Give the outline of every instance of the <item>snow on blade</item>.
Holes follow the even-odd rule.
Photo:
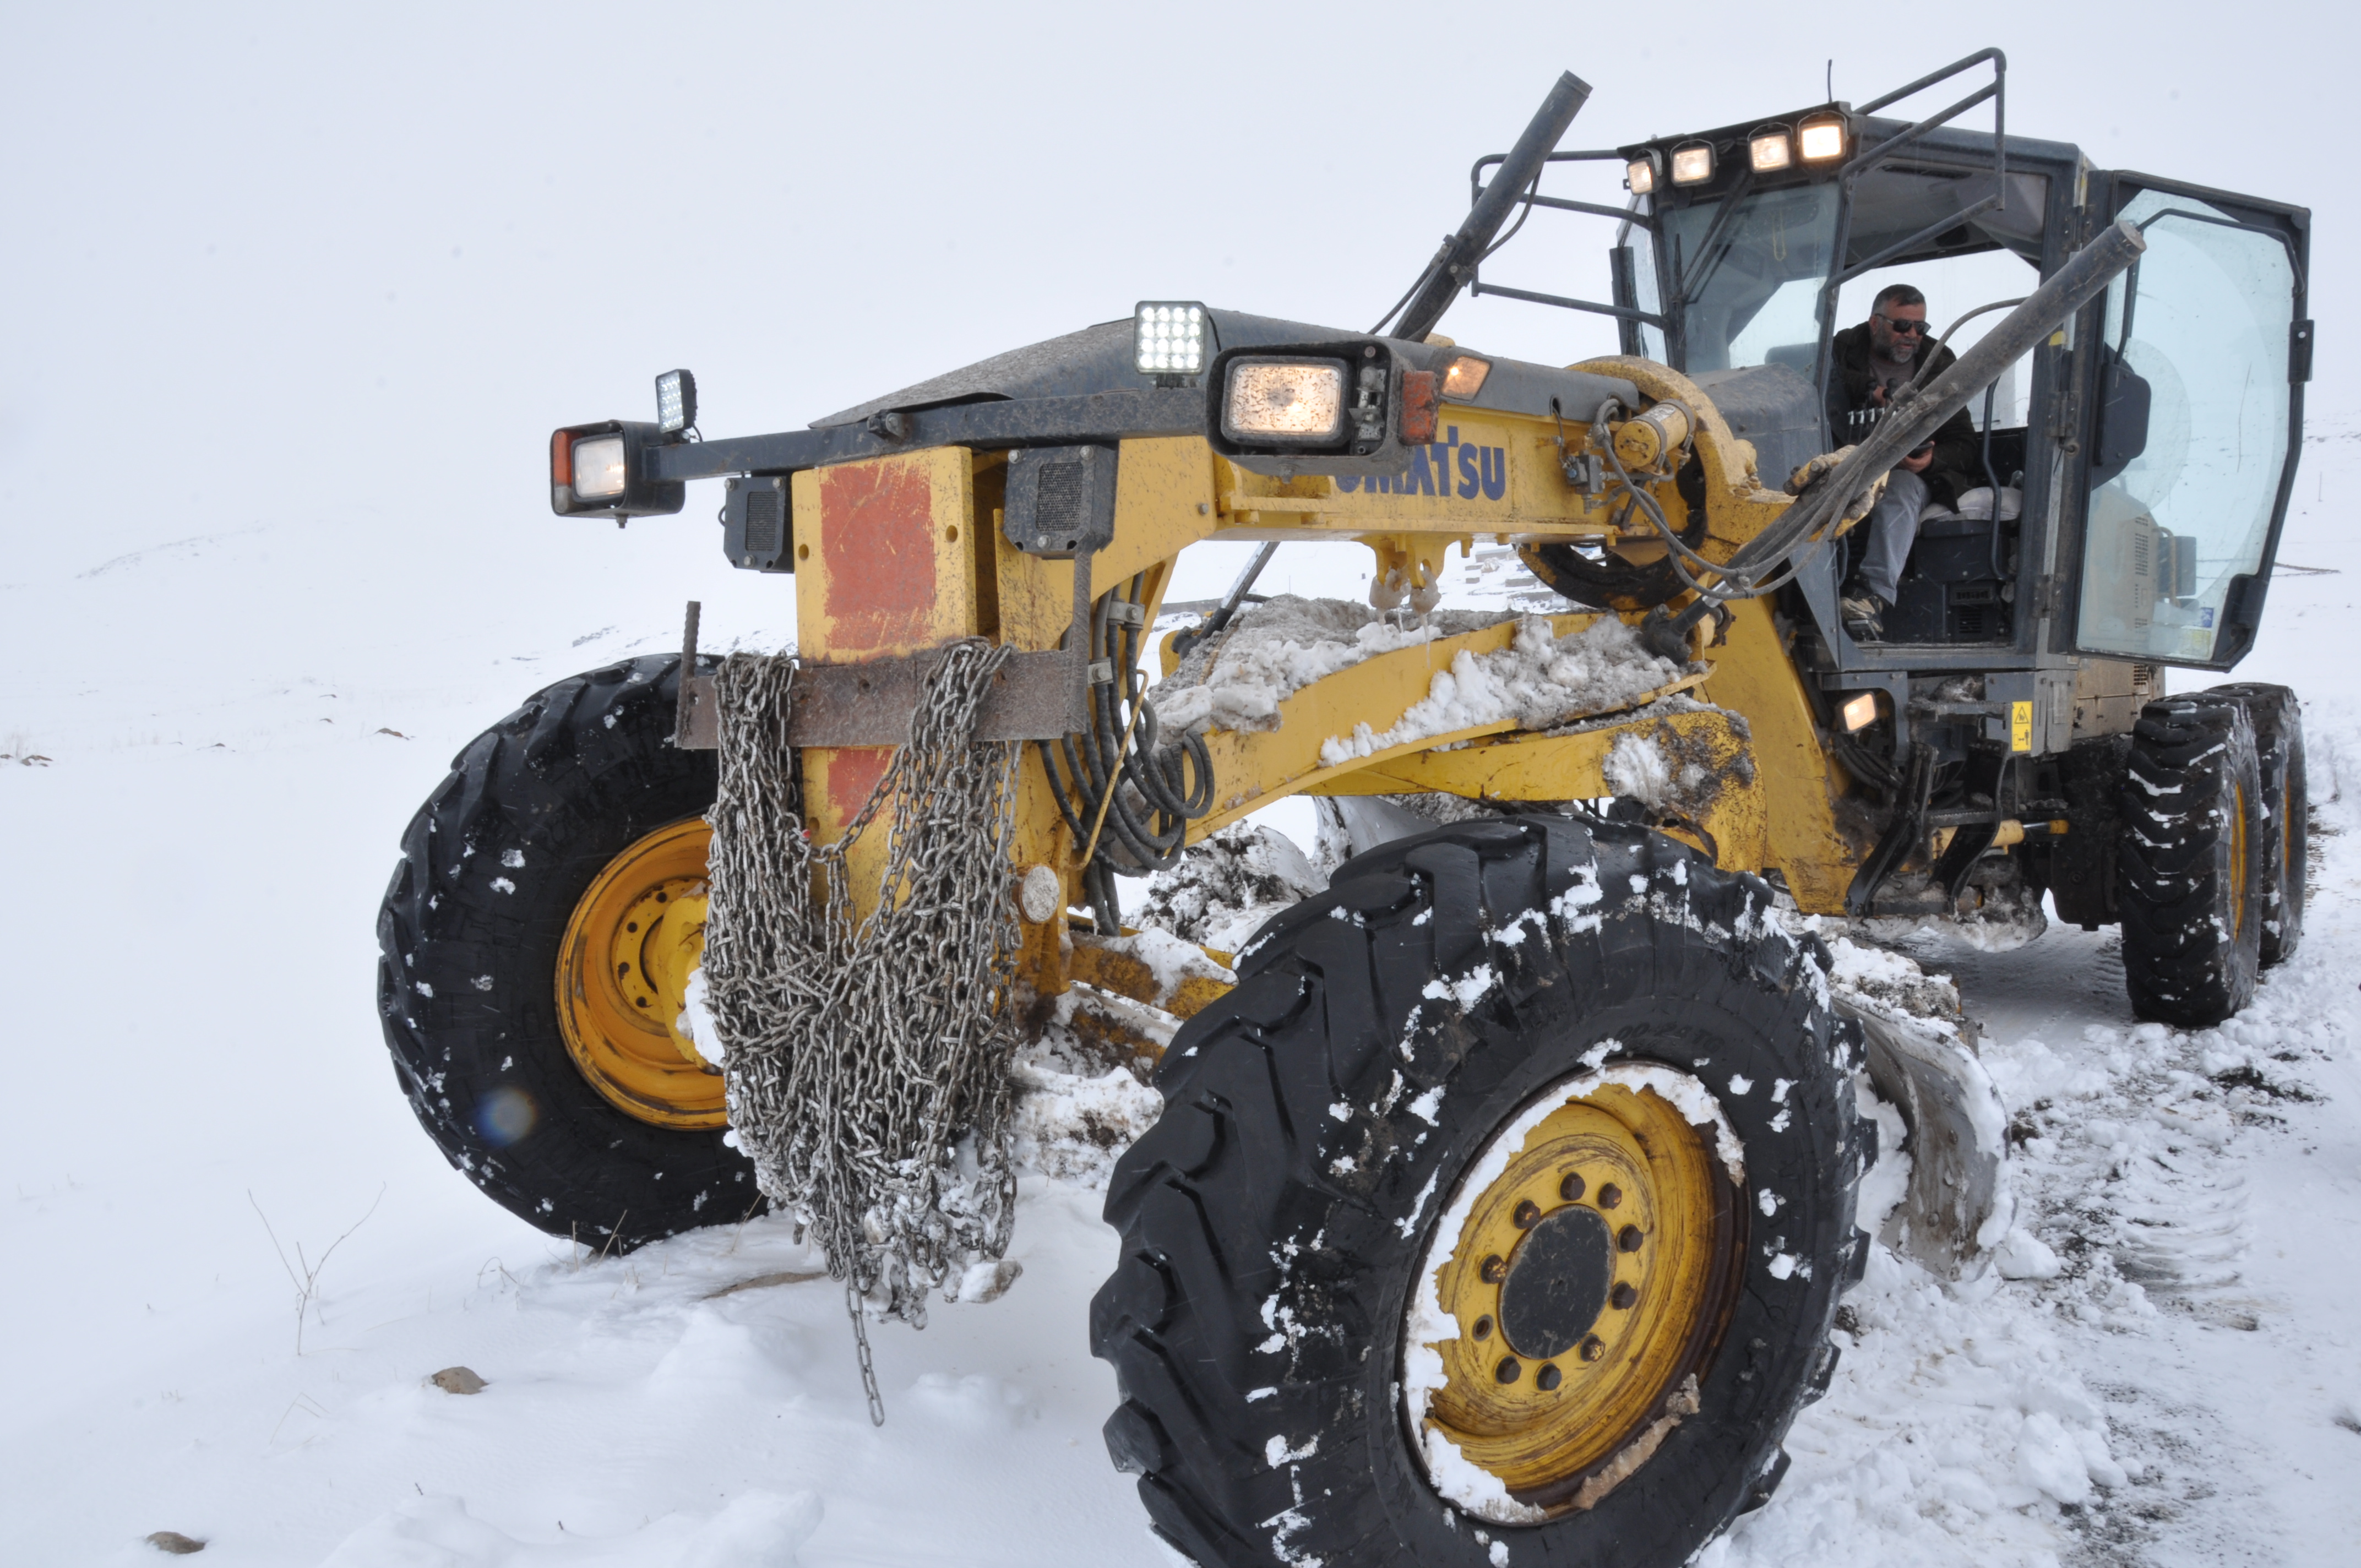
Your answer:
[[[1322,764],[1333,766],[1438,735],[1506,720],[1537,730],[1630,706],[1683,675],[1681,665],[1645,652],[1632,629],[1611,618],[1598,620],[1580,631],[1560,639],[1547,619],[1529,616],[1521,620],[1510,646],[1490,654],[1458,650],[1448,670],[1434,673],[1427,696],[1411,706],[1396,724],[1381,732],[1359,724],[1348,737],[1331,737],[1322,747]],[[1655,762],[1659,792],[1671,786],[1670,772],[1659,756]]]
[[[1279,727],[1278,704],[1308,685],[1380,654],[1499,624],[1513,617],[1505,613],[1438,610],[1406,627],[1389,620],[1362,603],[1281,595],[1241,611],[1218,641],[1194,648],[1170,675],[1149,690],[1159,721],[1175,729],[1268,730]]]

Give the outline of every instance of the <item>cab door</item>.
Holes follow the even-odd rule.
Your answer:
[[[2309,379],[2312,334],[2306,303],[2309,211],[2127,173],[2106,175],[2108,213],[2141,225],[2147,249],[2105,294],[2099,341],[2082,369],[2085,515],[2072,635],[2076,652],[2227,671],[2253,647],[2301,449],[2303,382]]]

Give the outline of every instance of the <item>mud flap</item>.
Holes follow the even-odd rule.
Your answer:
[[[1989,1266],[1991,1250],[2007,1232],[2015,1212],[2004,1168],[2006,1113],[1991,1080],[1975,1055],[1957,1041],[1868,1012],[1839,994],[1837,1010],[1861,1025],[1866,1040],[1868,1072],[1878,1095],[1898,1109],[1909,1132],[1904,1146],[1912,1158],[1906,1192],[1881,1230],[1880,1241],[1947,1281],[1978,1277]]]

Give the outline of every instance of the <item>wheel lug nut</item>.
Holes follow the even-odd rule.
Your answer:
[[[1583,1340],[1578,1349],[1579,1356],[1586,1362],[1595,1363],[1603,1356],[1605,1349],[1603,1342],[1597,1335],[1589,1335]]]
[[[1497,1254],[1487,1257],[1481,1265],[1479,1272],[1482,1281],[1490,1284],[1499,1284],[1504,1279],[1507,1270],[1505,1260]]]
[[[1627,1225],[1618,1234],[1618,1245],[1620,1250],[1626,1253],[1635,1253],[1641,1249],[1643,1244],[1643,1234],[1638,1226]]]
[[[1562,1373],[1553,1363],[1542,1367],[1536,1376],[1536,1385],[1543,1392],[1555,1389],[1562,1382]]]
[[[1504,1357],[1497,1365],[1495,1373],[1496,1380],[1503,1385],[1516,1382],[1522,1372],[1519,1363],[1514,1357]]]
[[[1560,1184],[1560,1197],[1568,1202],[1577,1201],[1583,1196],[1586,1190],[1585,1180],[1579,1173],[1569,1173]]]
[[[1636,1302],[1638,1295],[1637,1288],[1628,1282],[1619,1282],[1612,1288],[1609,1295],[1609,1302],[1615,1309],[1628,1310]]]
[[[1524,1200],[1518,1204],[1512,1214],[1513,1223],[1521,1229],[1529,1229],[1538,1223],[1542,1215],[1538,1205],[1530,1200]]]
[[[1599,1208],[1612,1210],[1620,1205],[1622,1195],[1619,1187],[1611,1182],[1601,1186],[1597,1195]]]

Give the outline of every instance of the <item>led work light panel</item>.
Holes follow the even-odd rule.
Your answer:
[[[1135,364],[1137,370],[1146,374],[1187,376],[1199,373],[1204,361],[1205,313],[1202,305],[1190,302],[1141,302],[1136,310]]]
[[[693,375],[685,369],[676,369],[659,376],[655,381],[658,407],[658,425],[661,433],[667,435],[680,433],[697,422],[697,391]]]

